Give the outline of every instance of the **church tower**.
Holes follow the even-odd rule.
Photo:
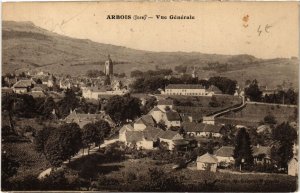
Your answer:
[[[105,75],[109,76],[113,75],[113,63],[110,57],[110,55],[108,55],[108,59],[109,60],[105,61],[104,70]]]

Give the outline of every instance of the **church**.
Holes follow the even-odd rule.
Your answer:
[[[110,55],[108,55],[108,59],[109,60],[105,61],[104,70],[105,75],[110,76],[114,75],[113,74],[113,63],[110,57]]]

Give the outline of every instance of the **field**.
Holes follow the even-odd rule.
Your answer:
[[[281,191],[295,191],[297,186],[297,178],[281,174],[239,174],[223,173],[219,172],[215,173],[188,169],[176,170],[172,170],[172,164],[160,164],[156,161],[149,158],[135,159],[136,160],[128,159],[124,161],[105,161],[105,160],[102,154],[94,155],[78,160],[70,165],[67,170],[70,175],[69,177],[77,173],[80,178],[87,180],[98,181],[102,181],[102,186],[100,183],[100,187],[102,190],[113,191],[125,191],[121,188],[127,186],[128,180],[128,174],[135,173],[136,179],[131,182],[133,186],[141,180],[147,173],[149,168],[157,167],[164,171],[165,175],[183,177],[183,183],[187,190],[185,191],[255,191],[270,191],[274,192]],[[104,185],[103,180],[115,182],[115,185]]]
[[[165,96],[170,98],[175,99],[175,105],[174,109],[181,113],[192,115],[193,117],[197,117],[201,119],[202,117],[212,113],[241,103],[241,102],[240,98],[234,96],[228,95],[215,95],[217,102],[218,100],[219,106],[215,107],[211,107],[209,104],[211,101],[211,97],[203,96],[196,97],[190,96],[174,96],[168,95],[170,96]],[[176,105],[176,100],[179,101]]]
[[[232,112],[229,114],[227,114],[218,118],[217,119],[218,122],[230,123],[231,122],[235,124],[245,124],[251,126],[255,126],[264,119],[265,116],[270,114],[274,116],[278,123],[280,123],[286,121],[296,121],[297,117],[298,116],[294,113],[297,112],[297,108],[293,106],[286,106],[270,104],[265,104],[254,103],[250,104],[247,104],[245,108],[240,111],[236,112]]]

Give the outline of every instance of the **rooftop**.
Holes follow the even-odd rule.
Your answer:
[[[181,118],[178,112],[174,111],[167,111],[166,114],[168,121],[180,121],[181,119]]]
[[[265,146],[264,146],[258,145],[260,146],[255,146],[251,149],[253,149],[253,156],[265,155],[266,157],[270,157],[271,155],[271,147]]]
[[[166,89],[204,89],[206,88],[199,84],[168,84],[170,85],[166,86]]]
[[[234,147],[230,146],[222,146],[220,149],[216,150],[215,155],[215,156],[226,157],[232,157],[233,155]]]
[[[187,132],[206,132],[219,133],[221,126],[217,125],[213,125],[201,123],[189,122],[184,122],[182,123],[183,129]]]
[[[32,80],[20,80],[14,84],[13,87],[16,88],[25,88],[30,87],[34,84],[36,83]]]
[[[155,124],[155,123],[151,115],[144,115],[138,119],[137,120],[135,123],[140,124],[144,124],[150,126],[154,126]]]
[[[158,101],[158,105],[173,105],[173,100],[168,99],[164,100],[166,99],[163,99]]]
[[[197,162],[208,163],[217,163],[218,161],[218,160],[215,156],[208,153],[205,154],[197,158]]]

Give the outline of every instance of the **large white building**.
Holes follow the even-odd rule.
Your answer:
[[[162,91],[162,94],[169,95],[176,95],[195,96],[211,96],[215,94],[221,94],[222,92],[216,87],[212,85],[212,86],[207,89],[205,89],[205,87],[199,84],[169,84],[169,85],[165,87],[165,91]]]
[[[126,90],[118,90],[108,91],[104,88],[92,87],[83,87],[82,90],[82,94],[83,98],[90,99],[94,99],[98,100],[101,96],[108,96],[121,95],[121,96],[129,92]]]

